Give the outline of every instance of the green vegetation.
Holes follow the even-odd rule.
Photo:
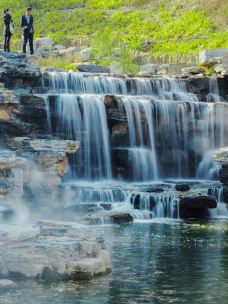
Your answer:
[[[28,5],[32,4],[34,9],[36,33],[36,37],[48,36],[54,38],[57,43],[68,45],[78,44],[82,41],[93,48],[93,62],[103,64],[107,64],[116,59],[124,64],[128,70],[134,71],[133,51],[143,51],[152,56],[182,54],[196,54],[201,50],[222,47],[228,47],[228,0],[188,0],[178,0],[172,1],[162,0],[158,1],[152,0],[30,0],[0,0],[0,10],[10,6],[17,29],[14,39],[19,48],[21,32],[19,27],[20,16]],[[144,46],[147,41],[151,42],[149,47]]]

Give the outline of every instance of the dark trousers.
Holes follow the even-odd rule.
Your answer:
[[[9,33],[5,35],[4,36],[4,52],[10,52],[10,46],[11,34]]]
[[[33,33],[24,33],[23,38],[23,51],[24,55],[26,52],[26,48],[28,41],[29,43],[30,49],[30,53],[31,55],[34,54],[33,41]]]

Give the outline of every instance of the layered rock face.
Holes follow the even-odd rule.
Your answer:
[[[47,96],[42,94],[42,77],[36,57],[29,57],[19,54],[2,54],[0,56],[0,81],[2,81],[0,89],[0,117],[1,139],[0,144],[2,149],[0,153],[0,221],[1,247],[5,249],[0,252],[0,277],[4,279],[18,280],[31,279],[48,282],[72,280],[92,279],[95,275],[107,274],[110,270],[109,254],[105,249],[103,234],[100,230],[75,223],[66,222],[42,221],[32,225],[37,219],[46,217],[53,218],[63,218],[64,211],[60,201],[62,180],[69,170],[68,157],[77,153],[80,148],[80,143],[75,140],[54,139],[51,135],[47,107]],[[4,285],[9,281],[3,280]]]
[[[105,102],[110,132],[110,143],[112,151],[113,173],[115,177],[121,176],[125,179],[132,179],[136,173],[134,171],[134,158],[140,158],[140,153],[144,153],[147,165],[149,166],[150,161],[147,157],[146,150],[138,150],[138,155],[134,155],[132,148],[132,142],[140,148],[154,149],[156,156],[156,161],[160,177],[196,177],[198,173],[195,166],[206,152],[203,147],[200,152],[201,140],[205,141],[205,144],[213,150],[216,146],[220,146],[219,139],[220,134],[224,139],[223,144],[227,144],[227,138],[223,136],[228,130],[227,125],[223,122],[228,113],[228,109],[227,105],[223,103],[211,104],[212,105],[197,102],[185,101],[156,102],[153,98],[142,98],[142,104],[136,102],[136,97],[123,98],[122,96],[105,96]],[[147,102],[150,108],[143,107],[143,101]],[[211,117],[215,115],[215,119],[212,123]],[[149,170],[155,170],[152,165]],[[141,162],[141,167],[146,165]],[[141,140],[144,144],[139,144]],[[153,173],[149,176],[153,177]],[[148,124],[152,122],[151,126]]]
[[[41,72],[38,63],[37,58],[33,56],[27,56],[23,54],[13,53],[0,53],[0,80],[4,82],[8,88],[12,87],[20,89],[25,89],[25,87],[28,92],[33,87],[37,85],[41,77]]]
[[[0,267],[0,277],[15,280],[34,279],[47,282],[53,282],[71,280],[75,281],[95,278],[94,276],[109,273],[110,269],[109,255],[105,249],[103,233],[98,229],[92,228],[74,223],[66,222],[40,221],[36,226],[17,226],[16,230],[14,226],[6,226],[0,225],[1,240]]]
[[[57,188],[61,183],[61,177],[65,175],[68,169],[68,161],[67,154],[74,153],[79,149],[79,142],[67,141],[37,140],[34,140],[27,138],[20,137],[9,140],[9,148],[14,151],[6,150],[1,151],[0,156],[1,191],[2,200],[14,197],[18,198],[22,197],[24,191],[23,190],[24,185],[30,185],[32,192],[36,193],[36,189],[43,188],[43,190],[48,189],[52,192],[57,192]],[[39,194],[41,200],[40,193]]]

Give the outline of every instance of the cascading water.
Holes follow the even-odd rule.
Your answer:
[[[221,96],[220,98],[219,93],[217,81],[216,79],[212,77],[212,78],[209,79],[210,92],[207,96],[207,100],[210,102],[217,102],[221,101]]]
[[[135,208],[133,213],[136,218],[139,219],[161,218],[179,218],[179,198],[177,194],[173,191],[167,191],[163,193],[145,193],[143,192],[139,194],[135,195],[133,194],[130,199],[133,207]]]
[[[209,194],[213,196],[217,199],[217,208],[215,209],[211,209],[210,211],[210,215],[212,218],[221,216],[226,217],[228,217],[228,208],[226,204],[225,202],[224,204],[224,199],[223,188],[221,187],[219,188],[215,188],[209,189],[208,194]]]
[[[98,95],[88,95],[60,94],[57,106],[57,114],[58,118],[57,131],[64,134],[67,138],[80,140],[81,148],[75,157],[71,169],[72,177],[77,177],[84,178],[89,180],[106,178],[111,180],[111,164],[110,155],[107,123],[104,103],[103,101],[103,97]]]
[[[131,97],[123,97],[122,100],[127,116],[129,130],[130,140],[129,156],[132,160],[133,174],[139,181],[157,179],[158,177],[158,173],[156,155],[154,141],[153,127],[154,129],[153,119],[152,106],[148,100],[140,99],[140,103],[137,98]],[[141,119],[141,113],[142,109],[145,114],[147,125],[149,132],[149,145],[147,148],[145,143],[142,124]]]
[[[56,113],[57,117],[56,130],[58,135],[67,139],[75,139],[81,141],[81,148],[70,162],[70,179],[91,181],[104,180],[112,180],[113,165],[111,159],[112,147],[110,143],[110,132],[105,101],[105,95],[114,95],[118,97],[117,109],[122,117],[126,118],[129,135],[129,145],[119,146],[113,149],[122,149],[128,152],[128,164],[125,164],[125,170],[132,169],[132,181],[142,182],[156,180],[163,178],[185,178],[216,179],[218,170],[214,165],[212,158],[214,150],[225,145],[225,104],[219,101],[217,84],[215,79],[210,80],[211,93],[207,97],[208,102],[199,102],[197,95],[188,92],[184,81],[171,79],[165,79],[119,78],[106,75],[97,75],[74,73],[51,72],[46,74],[46,86],[50,94],[58,95]],[[154,217],[178,217],[177,211],[178,199],[171,194],[156,195],[156,208],[149,212]],[[130,206],[128,196],[124,201]],[[90,200],[90,195],[84,195],[86,199]]]
[[[132,159],[131,163],[136,180],[142,181],[159,178],[184,178],[195,177],[209,179],[215,178],[216,170],[213,166],[212,157],[210,160],[211,171],[208,171],[208,151],[212,151],[224,145],[224,109],[225,105],[222,103],[216,104],[210,104],[193,101],[180,101],[166,100],[152,101],[144,98],[126,97],[120,98],[120,108],[124,107],[128,122],[130,138],[130,147],[129,158]],[[145,136],[145,129],[149,130],[149,140]]]

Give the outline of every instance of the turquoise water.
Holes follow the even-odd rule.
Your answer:
[[[43,285],[32,282],[15,283],[12,287],[0,289],[0,304],[7,304],[77,304],[123,304],[148,303],[152,304],[169,303],[186,303],[190,304],[205,303],[228,303],[228,221],[186,223],[175,221],[136,223],[124,226],[104,226],[112,261],[112,273],[103,277],[99,277],[90,282],[77,284],[71,283],[65,284]]]

